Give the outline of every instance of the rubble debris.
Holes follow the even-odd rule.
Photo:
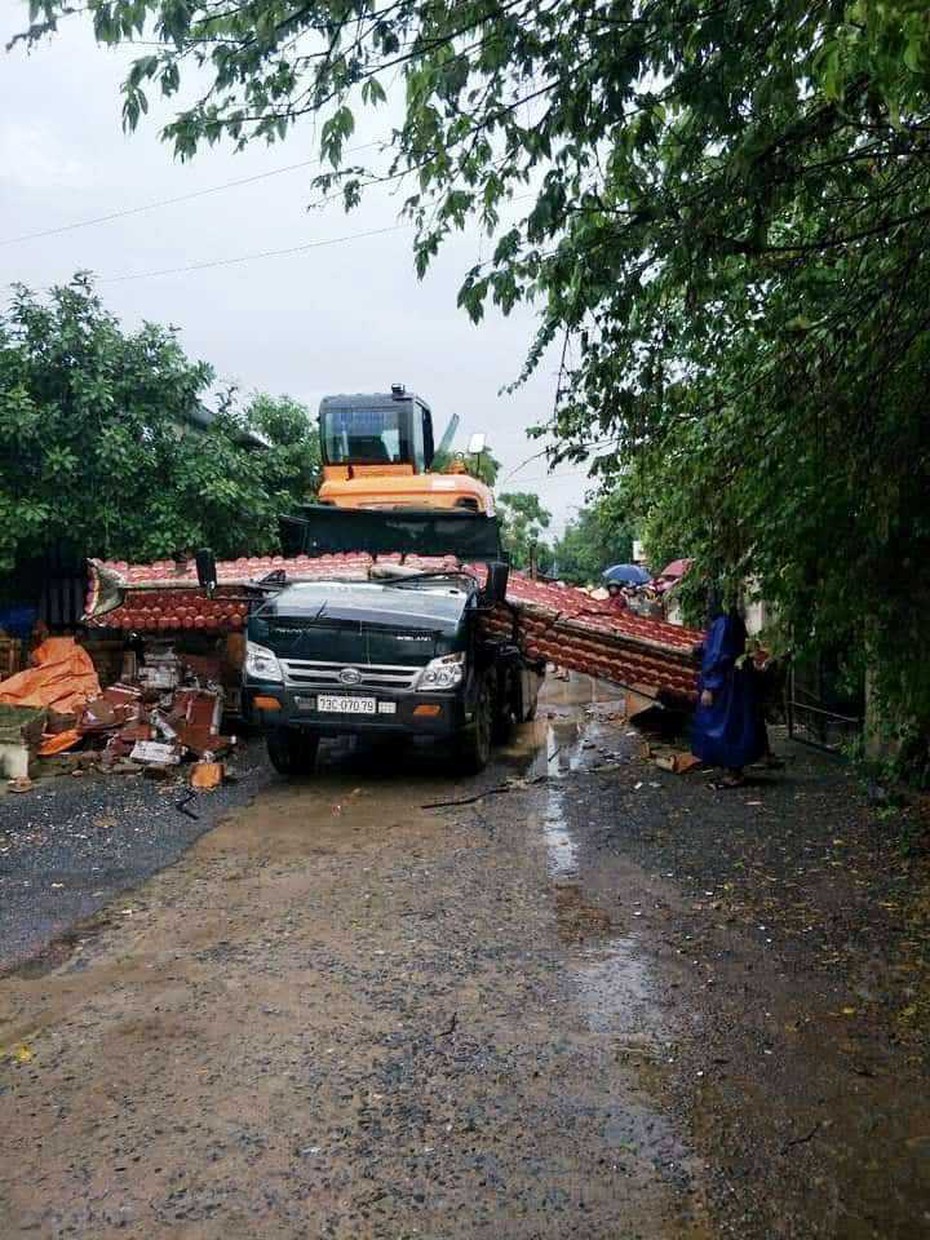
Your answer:
[[[45,736],[36,749],[37,756],[46,757],[65,752],[81,742],[82,735],[79,729],[75,728]]]
[[[150,716],[150,721],[152,729],[165,741],[169,743],[177,741],[178,737],[178,732],[170,721],[156,709]]]
[[[137,678],[144,688],[162,690],[175,688],[179,684],[180,678],[180,668],[176,660],[172,658],[171,662],[166,659],[155,663],[145,663],[138,669]]]
[[[113,775],[139,775],[143,769],[140,766],[126,759],[117,759],[108,765],[106,769],[108,774]],[[76,769],[75,774],[83,773]]]
[[[84,734],[109,731],[124,724],[135,722],[139,718],[143,704],[141,691],[135,686],[119,683],[109,687],[98,697],[86,705],[78,723],[79,730]]]
[[[654,757],[654,763],[658,768],[677,774],[683,774],[701,765],[700,760],[690,753],[682,751],[658,755]]]
[[[184,652],[179,655],[182,664],[187,671],[202,683],[220,683],[222,678],[223,661],[218,654],[202,655]]]
[[[208,754],[224,753],[229,747],[230,741],[219,734],[223,702],[222,694],[216,689],[183,688],[176,691],[173,699],[171,717],[178,738],[183,746],[202,759]]]
[[[211,760],[202,759],[193,766],[190,779],[191,787],[199,791],[208,791],[217,787],[222,783],[224,775],[224,768],[222,764]]]
[[[54,709],[49,709],[45,722],[45,735],[55,735],[65,732],[69,732],[76,729],[78,722],[78,714],[74,712],[61,712]]]
[[[235,746],[235,738],[220,735],[225,697],[223,688],[206,674],[223,674],[222,655],[187,658],[178,654],[169,640],[146,643],[142,656],[110,663],[123,677],[102,690],[88,655],[70,638],[50,639],[39,648],[39,666],[0,684],[0,773],[12,778],[28,776],[31,758],[67,757],[75,761],[70,773],[80,775],[92,766],[104,773],[144,772],[155,778],[170,776],[185,758],[213,764]],[[15,705],[4,701],[4,693],[15,700]],[[198,778],[210,780],[206,769]]]
[[[180,749],[175,743],[156,741],[137,741],[129,756],[132,761],[140,763],[145,766],[168,766],[177,765],[181,759]]]

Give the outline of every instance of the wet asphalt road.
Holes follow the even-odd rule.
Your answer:
[[[258,741],[245,746],[232,764],[237,781],[185,804],[186,814],[177,804],[187,794],[186,771],[165,784],[136,775],[104,775],[90,772],[76,779],[63,765],[47,764],[63,773],[41,779],[29,794],[12,794],[0,789],[0,971],[35,957],[52,946],[53,954],[75,924],[110,905],[116,897],[176,860],[187,847],[226,813],[246,803],[271,777]],[[68,945],[60,945],[66,956]]]
[[[657,769],[609,694],[579,678],[549,686],[549,704],[478,782],[454,783],[430,752],[374,765],[369,757],[331,751],[314,780],[288,787],[255,762],[210,813],[217,826],[168,867],[54,950],[0,982],[0,1235],[150,1236],[619,1237],[898,1238],[930,1233],[924,1008],[930,881],[912,824],[867,813],[848,770],[791,747],[785,772],[759,775],[735,796]],[[86,900],[168,862],[204,825],[176,823],[158,789],[123,790],[123,832],[98,851],[75,813],[55,817],[52,854]],[[18,951],[67,921],[37,859],[41,916],[30,921],[28,894],[11,919]],[[103,816],[105,789],[71,778],[56,781],[57,806]]]

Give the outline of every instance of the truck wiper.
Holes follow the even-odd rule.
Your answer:
[[[417,585],[425,582],[438,580],[455,581],[467,583],[469,587],[476,588],[478,584],[473,576],[465,571],[447,571],[425,571],[393,578],[389,576],[379,579],[386,583],[398,587],[410,585]]]

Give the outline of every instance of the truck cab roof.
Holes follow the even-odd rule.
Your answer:
[[[459,578],[432,577],[405,578],[400,581],[326,581],[295,584],[287,587],[264,603],[254,614],[262,620],[292,618],[307,622],[351,622],[452,633],[457,629],[474,591],[465,587]]]

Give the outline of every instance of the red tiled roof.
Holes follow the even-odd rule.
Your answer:
[[[508,602],[525,606],[532,611],[536,608],[558,613],[563,618],[579,621],[592,631],[620,633],[645,641],[689,651],[703,638],[699,632],[670,624],[663,620],[642,617],[629,610],[618,611],[609,600],[596,600],[579,588],[535,581],[519,573],[512,573],[508,590]]]
[[[363,577],[374,562],[372,555],[362,552],[311,557],[304,555],[288,558],[282,556],[246,557],[217,563],[217,581],[220,586],[244,586],[255,583],[270,573],[282,570],[293,580],[325,579],[335,573],[343,577],[354,574]],[[100,561],[95,563],[119,576],[127,587],[197,586],[197,576],[195,560],[180,562],[162,559],[145,565],[130,564],[122,561]],[[456,568],[459,562],[452,557],[426,557],[408,556],[404,562],[409,567],[427,569]],[[378,563],[400,563],[401,556],[378,556]]]
[[[696,676],[690,650],[703,636],[698,632],[616,609],[609,601],[594,600],[582,589],[533,580],[515,571],[510,575],[507,602],[517,613],[519,626],[528,654],[654,693],[664,691],[691,697],[695,692]],[[199,590],[193,560],[181,566],[167,560],[148,565],[110,563],[100,566],[121,581],[122,602],[116,607],[96,615],[93,591],[88,603],[89,625],[145,633],[179,633],[190,631],[214,635],[243,629],[251,605],[259,596],[257,582],[269,573],[284,569],[289,580],[324,580],[328,578],[364,578],[374,562],[370,554],[360,553],[315,557],[257,557],[217,563],[218,587],[210,599]],[[427,570],[461,568],[453,558],[406,558],[405,566]],[[500,612],[488,624],[502,632],[511,621]],[[400,558],[381,556],[377,563],[398,563]]]

